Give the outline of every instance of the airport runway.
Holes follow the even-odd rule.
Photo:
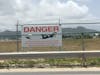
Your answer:
[[[91,71],[93,72],[89,71],[82,71],[80,72],[12,72],[0,73],[0,75],[100,75],[100,71],[94,71],[96,72]]]

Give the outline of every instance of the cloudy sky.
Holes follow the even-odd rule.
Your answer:
[[[60,19],[64,20],[71,19],[69,20],[74,19],[90,20],[93,19],[100,19],[100,0],[0,0],[0,31],[7,30],[15,30],[15,26],[18,19],[19,21],[19,23],[29,23],[38,21],[37,24],[39,21],[43,21],[46,22],[47,20],[51,21],[49,20],[55,21],[53,20],[58,20],[60,16]],[[95,29],[99,27],[97,26],[92,26],[94,27],[90,26],[93,28],[95,27]]]

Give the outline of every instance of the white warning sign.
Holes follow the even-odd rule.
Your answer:
[[[61,26],[57,25],[24,25],[22,28],[22,46],[25,47],[38,47],[49,46],[53,46],[57,47],[58,46],[62,46],[62,33]]]

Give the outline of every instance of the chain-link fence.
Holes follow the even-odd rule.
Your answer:
[[[51,46],[47,47],[49,46],[45,47],[22,47],[22,37],[23,35],[21,33],[21,28],[19,28],[23,26],[17,25],[16,27],[16,31],[6,31],[0,32],[0,52],[22,52],[37,51],[87,51],[96,50],[100,50],[100,34],[99,30],[95,30],[86,28],[81,26],[81,27],[78,26],[75,28],[66,27],[68,28],[62,28],[62,34],[58,34],[62,36],[62,46],[60,47],[51,47],[53,46],[49,47]],[[83,66],[86,66],[87,65],[86,63],[87,61],[84,52],[81,58],[80,56],[80,61],[83,63],[79,63]],[[32,35],[31,35],[31,36],[35,37]],[[65,63],[64,67],[66,65]],[[94,62],[93,63],[94,65]]]
[[[100,43],[100,32],[95,30],[91,30],[93,29],[89,30],[81,27],[79,28],[80,27],[76,28],[76,30],[73,28],[62,28],[62,36],[61,34],[62,38],[62,47],[24,47],[23,49],[22,44],[22,40],[21,42],[22,38],[21,31],[20,29],[22,28],[15,30],[17,31],[6,31],[0,32],[0,52],[15,52],[19,51],[21,52],[25,51],[23,52],[32,51],[82,51],[87,50],[85,51],[90,50],[100,50],[100,45],[99,47]],[[22,26],[18,26],[17,28],[18,28]]]

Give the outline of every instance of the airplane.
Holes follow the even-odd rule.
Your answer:
[[[42,35],[42,39],[52,38],[58,33],[56,32],[55,32],[51,34],[40,34]]]
[[[41,34],[43,40],[44,39],[53,38],[57,33],[58,32],[55,32],[51,34]],[[31,39],[31,37],[29,36],[24,37],[27,39]]]
[[[26,38],[28,39],[32,39],[28,36]]]

